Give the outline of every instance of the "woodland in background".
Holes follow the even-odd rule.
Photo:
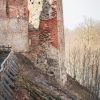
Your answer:
[[[100,98],[100,43],[100,22],[96,21],[94,21],[91,19],[85,19],[84,23],[80,24],[75,30],[71,31],[67,29],[65,30],[66,48],[66,65],[67,73],[69,74],[82,85],[86,87],[92,92],[99,96]]]

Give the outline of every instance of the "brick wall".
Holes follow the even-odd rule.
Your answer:
[[[19,52],[23,52],[28,51],[28,7],[27,0],[1,0],[0,3],[1,3],[0,8],[0,16],[1,14],[0,19],[0,45],[5,45],[9,46],[8,45],[12,47],[13,49],[14,50]],[[2,12],[4,13],[1,13]]]
[[[39,9],[41,8],[40,6],[35,8],[36,9],[39,11],[39,13],[35,13],[33,12],[31,13],[36,14],[37,18],[39,18],[39,20],[35,19],[34,15],[33,17],[33,21],[32,19],[31,19],[33,22],[34,23],[30,22],[31,26],[33,25],[33,28],[38,29],[39,33],[39,47],[40,51],[37,56],[37,58],[38,64],[36,61],[36,66],[43,70],[44,71],[52,73],[54,73],[55,76],[58,82],[62,84],[61,85],[65,83],[67,79],[66,74],[66,70],[64,64],[65,61],[64,56],[65,55],[64,48],[64,39],[63,24],[63,20],[62,15],[63,17],[62,10],[62,6],[61,4],[62,0],[41,0],[41,3],[43,3],[42,10],[42,11]],[[33,40],[36,41],[36,37],[35,37],[34,33],[37,33],[33,30],[33,33],[29,34],[30,37],[33,36]],[[31,3],[33,2],[37,5],[35,1],[32,0]],[[38,21],[36,24],[34,21]],[[39,25],[39,28],[35,27]],[[35,42],[32,42],[32,46],[34,43]],[[41,14],[40,12],[41,11]]]
[[[8,6],[9,17],[12,18],[20,18],[28,20],[28,1],[26,0],[8,0],[8,4],[9,8]]]
[[[42,41],[43,42],[49,42],[51,44],[53,45],[51,46],[55,46],[53,47],[58,48],[58,41],[57,28],[57,18],[56,17],[51,19],[45,20],[41,20],[40,23],[40,45]]]
[[[6,17],[6,0],[0,0],[0,18],[2,18]]]

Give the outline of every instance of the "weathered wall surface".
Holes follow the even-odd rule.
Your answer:
[[[33,0],[29,1],[29,9],[31,9],[30,15],[30,19],[29,23],[31,24],[29,28],[30,30],[31,28],[31,35],[29,31],[29,36],[32,44],[30,45],[32,46],[33,42],[31,41],[37,41],[34,34],[37,34],[35,31],[36,30],[38,30],[39,34],[38,32],[38,46],[41,46],[38,49],[39,53],[37,55],[37,60],[36,65],[44,71],[45,71],[50,74],[54,74],[57,80],[61,82],[66,80],[67,78],[65,77],[66,75],[64,67],[64,39],[62,35],[64,35],[63,32],[63,28],[62,23],[63,25],[62,11],[62,5],[59,5],[62,1],[60,3],[60,0],[36,0],[38,1]],[[62,81],[62,76],[64,76],[63,80]],[[33,29],[32,31],[32,27],[33,25]],[[31,37],[32,35],[33,33],[33,37]],[[35,22],[36,20],[36,24]],[[63,74],[62,72],[63,70]],[[58,3],[59,1],[59,4]],[[59,13],[60,12],[62,13]]]
[[[8,45],[12,47],[13,49],[14,50],[20,52],[24,52],[28,50],[28,7],[27,0],[20,0],[22,1],[18,0],[17,1],[13,0],[1,0],[0,3],[1,1],[0,7],[2,6],[2,8],[0,8],[0,11],[1,11],[0,14],[0,44],[3,45]],[[2,12],[4,13],[1,13]]]
[[[31,35],[33,31],[33,35],[35,32],[36,34],[36,30],[37,30],[41,31],[38,33],[40,33],[39,38],[39,43],[42,44],[42,43],[47,42],[57,48],[58,48],[58,43],[57,28],[57,8],[56,10],[57,5],[56,0],[30,0],[32,1],[28,0],[29,17],[29,34],[31,29]],[[33,30],[32,29],[33,27]]]
[[[40,28],[39,26],[40,32],[40,42],[45,43],[43,42],[47,42],[52,45],[56,48],[58,48],[58,35],[57,31],[58,33],[57,28],[57,8],[56,10],[57,6],[57,1],[55,0],[44,0],[43,3],[43,7],[40,18]],[[46,37],[43,36],[47,35],[46,36]]]
[[[37,51],[37,53],[38,65],[42,70],[44,66],[45,64],[46,68],[44,68],[47,72],[54,74],[56,78],[59,82],[60,79],[61,81],[63,80],[59,78],[66,74],[64,73],[62,74],[62,68],[64,72],[65,70],[64,67],[64,44],[63,39],[64,41],[63,34],[63,28],[62,23],[63,25],[62,18],[62,14],[58,12],[62,12],[62,6],[57,4],[61,3],[61,1],[59,0],[1,0],[0,3],[1,1],[2,8],[0,8],[1,12],[4,12],[4,15],[2,15],[2,13],[0,13],[2,16],[0,18],[0,44],[6,45],[10,45],[15,51],[21,52],[28,51],[28,46],[31,46],[29,47],[33,48],[36,46],[39,48]],[[43,67],[39,65],[40,62],[43,66]],[[28,23],[29,22],[29,26],[28,28]],[[29,17],[29,21],[28,21],[28,17]],[[30,49],[30,50],[34,50],[34,49]],[[29,29],[29,34],[28,32]]]
[[[58,40],[57,27],[57,19],[56,18],[52,18],[52,19],[45,20],[41,20],[40,25],[40,35],[39,38],[40,36],[39,41],[40,44],[43,43],[47,42],[56,48],[58,48]]]
[[[10,18],[19,18],[28,20],[28,3],[27,2],[29,1],[25,0],[15,0],[17,1],[13,0],[8,0],[7,3],[8,1],[7,5],[8,3],[8,9],[7,7],[8,15]]]
[[[67,73],[66,74],[65,60],[65,43],[64,32],[64,28],[63,24],[64,26],[63,19],[63,13],[62,0],[58,0],[57,5],[57,23],[58,37],[59,51],[59,65],[60,75],[60,79],[63,84],[64,85],[67,79],[66,75]]]
[[[29,23],[33,25],[34,28],[38,29],[39,27],[40,19],[39,19],[42,9],[43,4],[43,0],[28,0],[28,8],[30,12],[29,13]]]
[[[29,50],[28,49],[28,33],[27,35],[28,31],[27,28],[28,30],[28,25],[27,21],[26,21],[19,19],[20,20],[14,19],[2,19],[4,20],[0,19],[0,45],[4,45],[8,46],[8,45],[12,47],[14,51],[19,51],[17,52],[21,51],[20,52]]]
[[[0,18],[6,17],[6,0],[0,0]]]

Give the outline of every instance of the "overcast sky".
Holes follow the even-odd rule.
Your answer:
[[[92,18],[96,20],[100,20],[100,0],[63,0],[63,4],[64,16],[64,21],[65,27],[68,27],[69,29],[73,29],[80,23],[84,21],[84,17],[87,17]]]

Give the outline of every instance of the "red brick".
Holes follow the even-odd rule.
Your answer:
[[[41,34],[45,35],[43,33],[47,34],[48,33],[50,33],[50,38],[49,36],[50,40],[49,43],[51,43],[54,47],[58,48],[58,41],[57,28],[57,19],[55,16],[54,18],[47,20],[41,20],[40,23],[40,29],[39,27],[40,31],[40,35]],[[46,30],[47,32],[47,33],[45,32]],[[41,42],[41,41],[40,40],[40,42]]]

